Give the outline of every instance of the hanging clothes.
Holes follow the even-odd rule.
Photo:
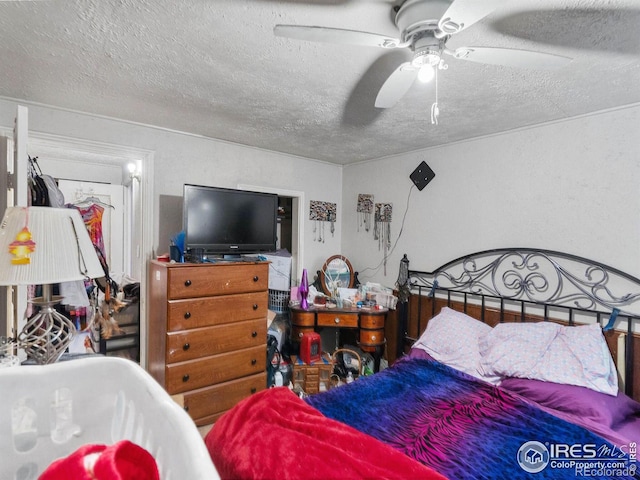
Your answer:
[[[106,258],[103,236],[102,221],[104,210],[103,206],[85,201],[75,204],[68,204],[68,208],[74,208],[79,211],[88,232],[101,265],[105,274],[104,280],[100,283],[100,279],[95,279],[98,286],[102,291],[111,290],[106,287],[112,283],[109,276],[109,267]],[[94,288],[91,281],[81,281],[65,282],[60,284],[60,293],[63,298],[63,303],[77,307],[87,307],[91,305],[87,292],[88,289]],[[89,203],[86,207],[80,205],[84,203]],[[118,286],[114,286],[114,293]]]
[[[106,255],[104,243],[102,221],[104,210],[104,208],[96,203],[92,203],[88,206],[84,207],[77,205],[74,207],[79,211],[84,222],[92,242],[98,254],[98,256],[103,267],[103,269],[106,268],[105,272],[108,273],[108,266],[106,260]]]
[[[38,157],[28,157],[29,162],[28,171],[30,191],[30,206],[48,206],[58,208],[62,208],[65,204],[64,196],[58,187],[56,180],[49,175],[43,174],[38,162]]]
[[[103,271],[108,272],[108,267],[104,255],[104,243],[102,239],[102,212],[105,210],[101,207],[92,205],[84,209],[74,205],[69,206],[79,211],[87,229],[101,264]],[[63,298],[63,303],[77,307],[89,307],[91,303],[88,296],[87,289],[91,286],[85,281],[79,280],[77,281],[64,282],[60,284],[60,293]]]
[[[44,181],[42,178],[42,172],[37,162],[37,157],[28,156],[28,176],[30,196],[30,200],[29,205],[34,206],[49,206],[48,190]]]
[[[114,208],[112,205],[105,203],[94,197],[88,197],[83,200],[78,202],[73,205],[80,213],[93,244],[101,265],[105,274],[103,278],[96,278],[95,282],[98,287],[105,295],[105,301],[111,300],[111,294],[115,294],[118,290],[118,285],[110,276],[110,269],[108,264],[104,242],[102,222],[105,208]]]

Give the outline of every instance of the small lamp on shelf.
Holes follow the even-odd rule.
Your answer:
[[[103,277],[104,272],[83,221],[77,210],[68,208],[36,207],[8,207],[0,226],[0,285],[11,286],[42,285],[42,296],[28,301],[39,308],[38,312],[29,318],[16,339],[18,347],[24,349],[28,357],[40,364],[52,363],[58,360],[70,344],[76,331],[72,321],[53,308],[62,298],[52,295],[52,284]]]

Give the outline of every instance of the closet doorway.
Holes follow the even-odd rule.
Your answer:
[[[148,261],[152,258],[153,242],[153,152],[135,148],[39,133],[29,131],[28,154],[37,158],[43,172],[57,179],[65,197],[65,203],[74,203],[93,196],[98,201],[107,206],[107,219],[103,226],[103,233],[110,232],[104,243],[109,244],[110,254],[109,267],[115,279],[120,273],[140,282],[140,364],[146,368],[146,340],[147,336],[146,315],[146,274]]]

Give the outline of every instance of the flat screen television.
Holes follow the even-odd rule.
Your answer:
[[[185,184],[183,192],[183,227],[185,234],[185,249],[189,251],[201,247],[206,255],[222,255],[231,256],[276,250],[276,238],[278,199],[276,194]]]

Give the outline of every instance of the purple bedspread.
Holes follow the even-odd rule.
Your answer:
[[[307,402],[328,417],[340,421],[376,438],[452,479],[491,479],[536,478],[563,479],[584,475],[594,478],[636,478],[636,462],[627,453],[636,447],[632,445],[617,445],[577,425],[567,422],[504,390],[473,378],[433,360],[406,359],[371,377],[364,377],[351,384],[309,397]]]

